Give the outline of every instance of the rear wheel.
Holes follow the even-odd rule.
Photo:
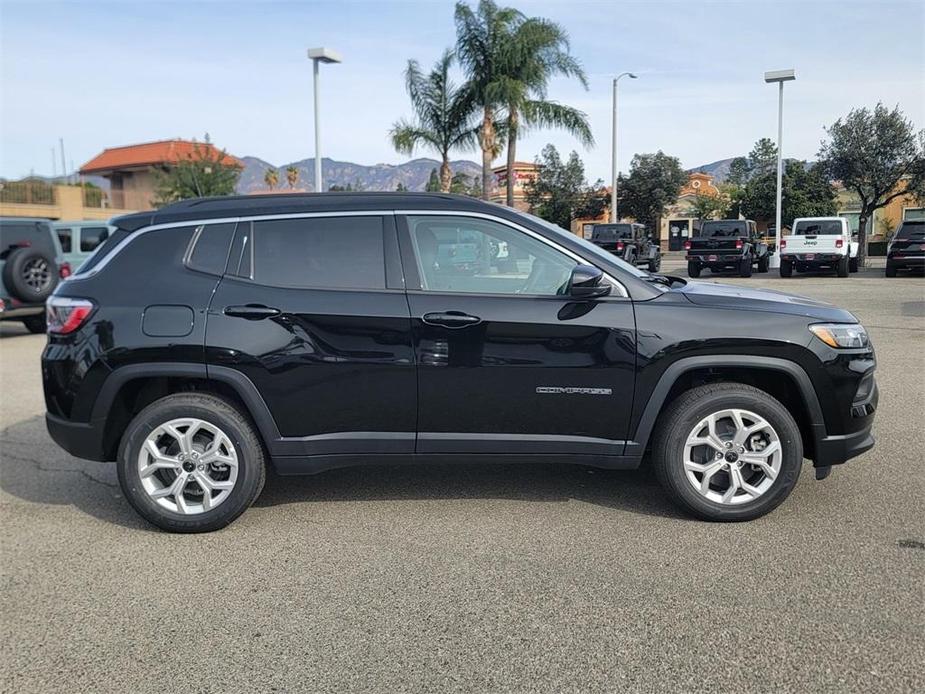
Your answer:
[[[751,277],[752,273],[752,260],[750,256],[741,260],[739,266],[739,275],[742,277]]]
[[[249,420],[236,408],[221,398],[206,394],[184,393],[165,397],[149,405],[130,422],[122,438],[117,465],[120,484],[127,499],[139,514],[157,527],[174,532],[208,532],[225,527],[247,509],[261,492],[265,479],[265,458],[263,448]]]
[[[792,276],[793,268],[792,261],[788,260],[782,260],[780,264],[779,271],[780,277],[784,278],[788,278]]]
[[[661,257],[660,253],[656,253],[654,257],[649,259],[648,264],[648,271],[652,273],[658,272],[660,269],[661,261]]]
[[[699,263],[693,262],[688,262],[688,266],[687,270],[689,277],[696,278],[700,277],[701,272],[701,268]]]
[[[797,481],[803,461],[802,439],[796,422],[784,406],[766,392],[740,383],[714,383],[692,389],[671,403],[661,416],[653,437],[652,462],[659,481],[674,501],[696,516],[706,520],[725,521],[740,521],[753,519],[769,513],[787,498]]]
[[[849,273],[849,259],[846,255],[838,261],[835,266],[838,277],[848,277]]]
[[[885,272],[886,277],[892,278],[897,276],[897,270],[896,266],[887,261]]]

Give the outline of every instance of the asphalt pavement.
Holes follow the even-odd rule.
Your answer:
[[[11,692],[585,692],[768,692],[925,692],[925,330],[925,279],[885,279],[878,268],[843,279],[827,276],[722,278],[732,283],[780,289],[830,301],[851,309],[867,326],[878,351],[880,395],[875,449],[816,483],[809,463],[789,500],[770,516],[745,524],[712,524],[691,520],[668,503],[649,471],[603,471],[570,466],[441,465],[337,470],[306,478],[271,478],[255,506],[223,532],[182,537],[154,530],[137,517],[120,494],[113,466],[74,459],[56,447],[45,432],[39,366],[44,337],[29,335],[17,324],[0,325],[0,615],[0,689]],[[681,267],[671,260],[662,272]]]

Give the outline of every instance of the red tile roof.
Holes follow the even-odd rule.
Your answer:
[[[220,150],[210,143],[195,143],[191,141],[175,139],[112,148],[108,148],[85,164],[80,169],[80,174],[98,174],[117,170],[171,164],[194,156],[196,146],[203,152],[213,152],[215,157]],[[222,162],[229,165],[244,167],[236,157],[226,154]]]

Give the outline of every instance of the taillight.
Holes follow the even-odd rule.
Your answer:
[[[688,240],[684,242],[684,249],[686,250],[690,250],[691,248],[691,242],[692,241]]]
[[[66,279],[71,276],[72,272],[71,266],[69,262],[63,262],[59,267],[59,275],[61,279]]]
[[[78,329],[88,318],[94,310],[94,305],[90,300],[51,296],[46,303],[46,318],[48,334],[69,334]]]
[[[781,239],[780,246],[780,247],[782,250],[786,248],[787,243],[786,239]]]
[[[616,245],[616,250],[621,251],[624,249],[624,243],[618,241]]]
[[[844,242],[842,238],[838,238],[835,243],[835,247],[838,248],[843,248]]]
[[[736,242],[735,247],[737,250],[743,248],[743,240],[741,239],[737,239]]]

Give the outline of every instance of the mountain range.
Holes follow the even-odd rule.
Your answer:
[[[333,186],[345,187],[350,185],[353,189],[375,191],[395,191],[400,184],[410,191],[424,190],[432,171],[439,168],[441,162],[428,158],[419,158],[396,165],[386,164],[364,165],[322,158],[322,175],[326,190]],[[279,171],[279,181],[275,189],[283,191],[290,190],[286,176],[287,167],[294,166],[300,174],[292,190],[299,191],[313,191],[314,159],[310,158],[277,166],[256,157],[246,156],[239,158],[245,166],[237,183],[237,193],[244,194],[267,192],[268,187],[264,179],[267,170],[273,168]],[[462,173],[471,177],[481,177],[481,165],[469,160],[456,160],[449,162],[453,173]]]

